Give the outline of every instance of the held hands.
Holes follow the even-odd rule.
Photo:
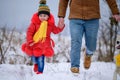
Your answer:
[[[64,18],[59,18],[58,26],[59,28],[63,28],[65,24],[64,23]]]
[[[118,15],[113,15],[112,17],[116,19],[116,21],[120,22],[120,15],[116,14]]]

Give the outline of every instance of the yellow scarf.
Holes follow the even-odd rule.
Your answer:
[[[40,26],[37,32],[34,34],[33,39],[35,43],[40,42],[38,41],[44,42],[46,38],[47,28],[47,24],[48,22],[47,21],[43,21]]]
[[[116,62],[116,66],[119,67],[120,67],[120,54],[117,54],[115,57]]]

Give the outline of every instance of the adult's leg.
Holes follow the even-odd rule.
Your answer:
[[[99,26],[99,19],[93,19],[89,20],[86,20],[84,25],[85,27],[85,35],[86,49],[86,54],[90,55],[94,54],[93,53],[96,49],[97,37]]]
[[[99,25],[99,20],[97,19],[93,19],[91,20],[85,20],[85,25],[84,23],[85,31],[85,36],[86,48],[86,52],[84,62],[84,68],[89,69],[91,64],[91,54],[92,56],[95,50],[96,50],[96,46],[97,36]]]
[[[82,38],[84,30],[83,26],[82,26],[84,22],[82,20],[78,19],[74,19],[70,20],[70,27],[71,41],[71,49],[70,53],[71,63],[71,67],[78,67],[79,68],[80,64],[79,66],[80,62],[80,55],[82,40]]]

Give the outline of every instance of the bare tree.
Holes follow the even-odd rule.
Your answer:
[[[106,23],[102,23],[102,25],[100,29],[101,35],[98,39],[98,44],[99,42],[98,46],[99,44],[98,49],[99,55],[98,60],[103,61],[107,61],[105,62],[112,61],[113,61],[113,58],[115,50],[115,46],[117,33],[118,23],[114,18],[110,18],[110,25]]]
[[[0,33],[0,64],[5,63],[5,56],[11,45],[12,37],[15,29],[14,27],[11,33],[8,33],[7,29],[5,28],[7,27],[4,27],[0,29],[1,30]]]

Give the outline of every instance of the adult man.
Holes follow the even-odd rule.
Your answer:
[[[89,68],[91,64],[91,57],[96,49],[97,33],[98,33],[99,25],[100,11],[99,4],[99,0],[59,0],[59,9],[58,14],[59,20],[58,24],[62,24],[64,23],[64,19],[68,5],[69,2],[70,13],[69,14],[70,25],[69,23],[70,28],[71,40],[71,50],[70,54],[71,62],[71,72],[75,73],[79,73],[80,61],[80,56],[82,40],[82,39],[84,33],[86,45],[86,50],[84,62],[84,66],[86,69],[90,69]],[[106,0],[113,14],[113,16],[117,21],[119,16],[118,13],[119,15],[119,13],[116,2],[115,0]]]

